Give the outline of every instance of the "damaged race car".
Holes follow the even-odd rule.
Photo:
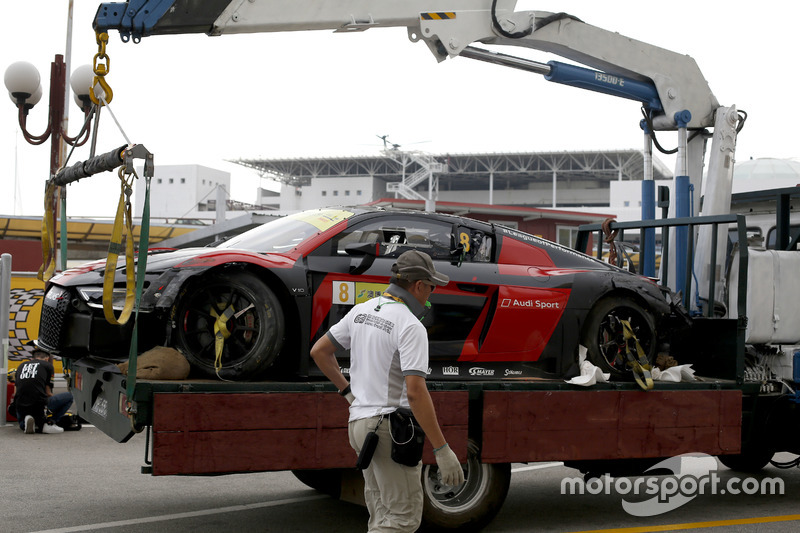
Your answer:
[[[560,378],[577,373],[579,345],[585,345],[590,362],[619,377],[631,374],[623,357],[634,336],[646,358],[652,362],[676,312],[667,295],[655,282],[541,238],[498,225],[444,214],[359,207],[308,211],[274,220],[211,247],[149,252],[139,312],[138,343],[140,353],[158,345],[175,347],[190,361],[195,376],[214,376],[228,380],[254,380],[265,377],[303,378],[318,372],[310,362],[309,347],[354,305],[380,294],[387,287],[391,265],[402,252],[412,249],[427,252],[451,282],[430,295],[431,307],[424,321],[429,331],[431,379]],[[61,357],[76,359],[88,356],[115,361],[127,360],[133,320],[123,326],[108,324],[102,310],[104,260],[63,272],[48,283],[43,305],[38,346]],[[121,310],[125,297],[125,268],[117,269],[113,306]],[[348,353],[340,353],[340,364],[346,372]]]

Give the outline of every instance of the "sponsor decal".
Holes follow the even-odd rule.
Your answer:
[[[64,298],[64,295],[67,291],[61,287],[57,286],[53,286],[48,292],[45,297],[46,301],[51,302],[56,302]]]
[[[481,367],[473,367],[469,369],[469,374],[472,376],[494,376],[496,370],[492,369],[489,369]]]
[[[388,288],[388,284],[381,283],[342,281],[332,281],[332,303],[342,305],[353,305],[365,302],[382,294]]]
[[[312,225],[320,231],[324,231],[338,223],[352,216],[355,213],[343,210],[322,209],[320,210],[311,212],[307,211],[287,216],[289,218],[303,221]]]
[[[363,282],[357,282],[355,285],[355,303],[358,304],[379,296],[385,292],[388,287],[388,284]]]
[[[340,372],[344,375],[349,375],[350,371],[349,367],[340,367]]]
[[[501,302],[500,308],[537,309],[560,309],[560,302],[550,302],[546,301],[529,299],[525,300],[521,300],[513,298],[504,298]]]
[[[523,372],[520,370],[505,369],[504,374],[505,377],[512,376],[522,376]]]
[[[508,228],[498,226],[497,229],[499,233],[503,233],[522,241],[535,244],[538,247],[556,249],[562,252],[567,253],[576,257],[586,258],[586,256],[565,246],[561,246],[545,239],[536,237]]]
[[[442,368],[442,374],[446,376],[457,376],[460,374],[460,370],[458,366],[447,366]]]

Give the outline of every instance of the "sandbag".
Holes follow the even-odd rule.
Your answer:
[[[139,355],[137,359],[137,366],[136,379],[164,380],[178,380],[187,378],[190,371],[190,365],[188,361],[180,352],[173,348],[168,347],[158,346]],[[127,376],[129,362],[126,361],[118,365],[121,372]]]

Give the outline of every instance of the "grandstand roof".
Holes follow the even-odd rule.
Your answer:
[[[504,180],[508,188],[526,188],[531,181],[544,181],[551,180],[555,171],[560,179],[569,178],[603,180],[643,180],[643,150],[623,150],[593,151],[569,151],[508,153],[440,154],[426,154],[444,165],[444,172],[438,173],[440,188],[450,190],[482,189],[481,183],[488,182],[490,175],[495,180]],[[240,159],[230,161],[255,170],[265,177],[271,178],[290,185],[299,186],[307,185],[311,178],[342,177],[372,177],[390,181],[400,181],[403,175],[415,172],[418,164],[403,155],[410,153],[399,150],[386,150],[380,155],[367,156],[249,159]],[[668,179],[673,175],[660,160],[654,158],[654,179]]]

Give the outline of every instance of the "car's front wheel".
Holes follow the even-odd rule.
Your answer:
[[[175,347],[183,353],[194,367],[209,375],[229,380],[247,380],[262,374],[274,363],[282,348],[284,337],[284,316],[278,300],[273,291],[262,281],[252,273],[241,271],[231,272],[222,272],[205,277],[184,288],[176,305],[174,341]]]

